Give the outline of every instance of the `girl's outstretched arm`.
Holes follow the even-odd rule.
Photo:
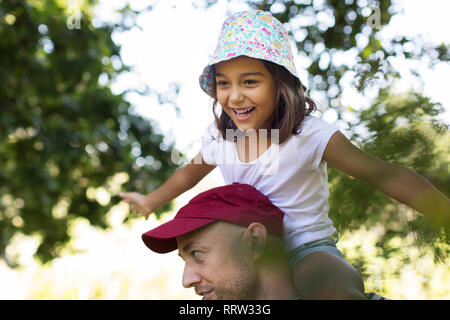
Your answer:
[[[124,201],[130,203],[130,210],[135,210],[147,218],[149,214],[155,211],[155,210],[193,187],[216,167],[208,164],[204,161],[200,152],[192,159],[190,163],[176,170],[174,174],[156,190],[146,195],[135,192],[131,192],[121,193],[119,196],[123,198]]]
[[[424,178],[408,168],[395,164],[391,164],[371,156],[353,145],[339,130],[330,139],[323,155],[323,160],[335,168],[349,175],[367,182],[373,185],[390,197],[405,204],[421,213],[426,215],[442,225],[450,227],[450,200],[430,183]]]

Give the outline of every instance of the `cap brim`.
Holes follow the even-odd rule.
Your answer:
[[[162,225],[143,234],[142,235],[142,239],[146,246],[151,250],[158,253],[167,253],[177,249],[177,245],[176,238],[189,233],[218,220],[215,219],[195,218],[174,218],[174,219]]]

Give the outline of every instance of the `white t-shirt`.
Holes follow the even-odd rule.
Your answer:
[[[235,182],[248,184],[253,186],[267,197],[285,213],[284,222],[284,237],[286,249],[290,251],[305,243],[331,236],[337,231],[328,216],[329,205],[328,200],[329,193],[326,162],[322,160],[322,156],[329,139],[338,129],[319,118],[311,116],[306,116],[301,125],[301,129],[299,135],[292,135],[284,144],[280,145],[274,143],[258,158],[248,163],[242,162],[239,158],[235,142],[223,138],[214,123],[210,125],[203,136],[202,151],[203,159],[209,164],[219,166],[226,184]]]

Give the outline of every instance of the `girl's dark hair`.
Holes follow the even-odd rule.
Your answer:
[[[317,109],[316,105],[313,100],[305,95],[305,88],[297,77],[293,75],[284,67],[266,60],[262,60],[265,66],[272,75],[275,82],[276,90],[277,104],[275,110],[275,116],[271,129],[279,129],[279,144],[283,144],[291,135],[299,133],[300,125],[305,117]],[[216,125],[225,140],[227,129],[231,129],[236,130],[237,128],[233,121],[226,113],[222,111],[219,117],[216,112],[216,107],[218,102],[216,92],[215,73],[213,77],[214,83],[212,90],[214,100],[213,107],[213,112],[215,119]],[[270,136],[270,129],[267,134]]]

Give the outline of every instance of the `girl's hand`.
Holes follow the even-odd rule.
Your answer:
[[[150,214],[155,211],[158,207],[151,194],[145,195],[135,192],[123,192],[118,195],[124,200],[123,201],[130,204],[130,211],[136,211],[138,212],[147,219]]]

